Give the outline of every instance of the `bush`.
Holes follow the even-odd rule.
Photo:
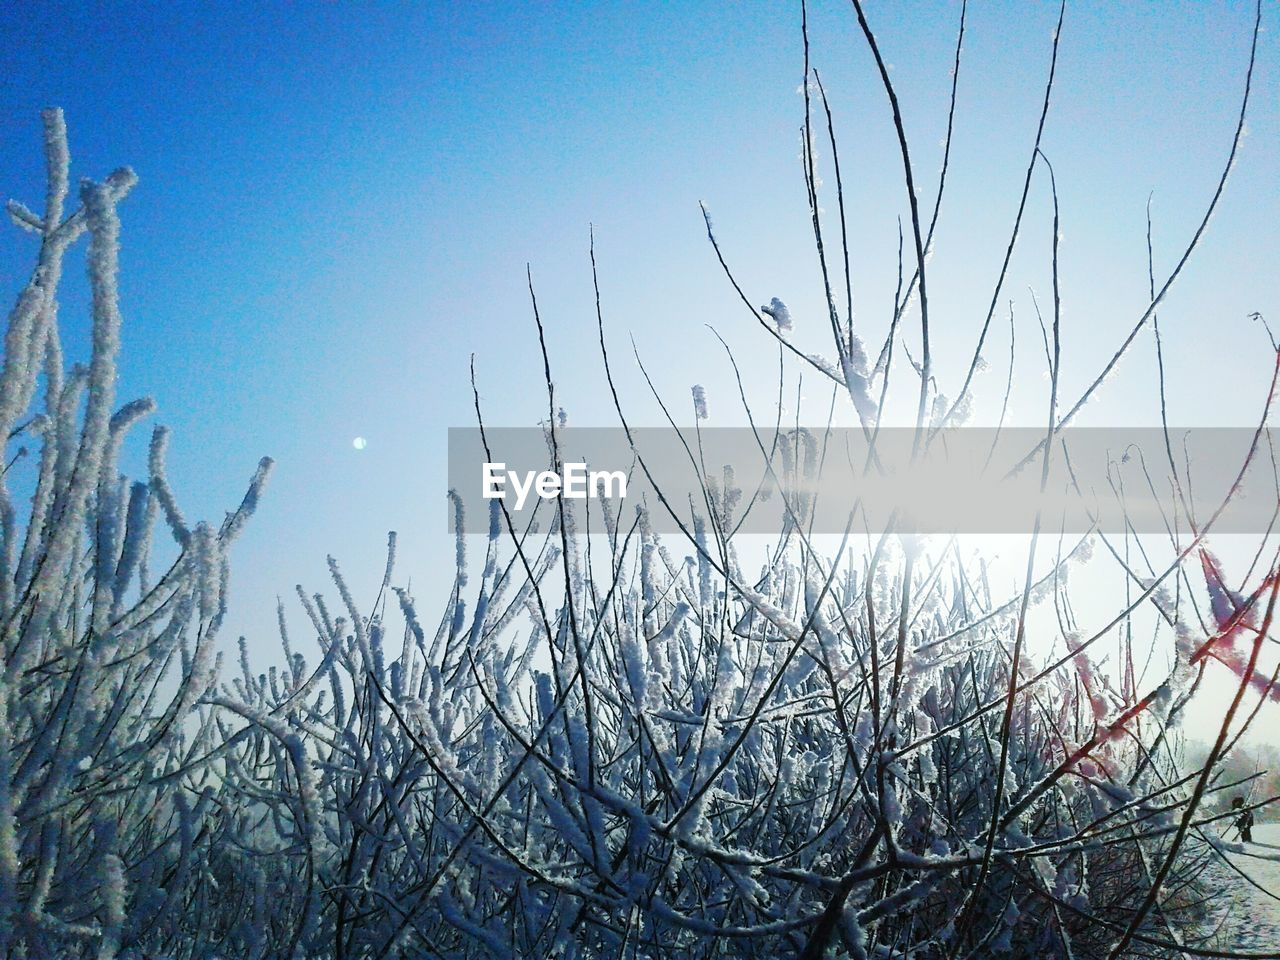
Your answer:
[[[194,958],[585,957],[1174,956],[1198,930],[1197,870],[1220,847],[1201,802],[1226,786],[1212,777],[1230,751],[1230,715],[1201,766],[1185,774],[1170,748],[1170,735],[1215,642],[1252,637],[1240,693],[1250,683],[1277,590],[1274,574],[1199,636],[1185,595],[1166,589],[1189,559],[1212,565],[1200,532],[1159,577],[1140,581],[1130,611],[1149,606],[1179,641],[1168,675],[1146,689],[1111,682],[1066,606],[1065,575],[1091,555],[1085,539],[1014,597],[994,597],[956,551],[894,531],[870,548],[823,555],[806,534],[802,485],[818,440],[797,432],[779,485],[793,510],[760,574],[745,571],[730,521],[743,492],[706,480],[707,510],[675,556],[644,510],[578,528],[570,512],[554,512],[542,538],[525,535],[495,501],[480,574],[473,579],[461,533],[452,596],[433,630],[394,579],[394,534],[380,597],[361,610],[330,559],[339,612],[298,588],[319,652],[314,663],[293,649],[280,611],[284,666],[256,675],[242,649],[240,675],[221,682],[214,650],[223,616],[227,549],[256,505],[271,464],[264,459],[241,506],[221,524],[186,524],[164,479],[165,431],[153,434],[148,482],[128,484],[116,467],[123,433],[152,408],[145,400],[112,411],[117,330],[117,207],[135,181],[127,169],[82,186],[77,210],[66,215],[68,152],[60,113],[44,115],[50,187],[42,217],[11,203],[10,216],[40,239],[37,267],[9,319],[0,389],[0,424],[12,443],[34,445],[31,513],[20,522],[5,489],[0,567],[0,955]],[[90,366],[63,370],[55,295],[65,251],[87,233],[94,337]],[[874,430],[884,369],[870,361],[828,283],[835,362],[811,361]],[[903,139],[916,265],[893,322],[917,311],[927,344],[926,258],[933,224],[922,223]],[[1067,654],[1038,668],[1027,653],[1028,611],[1051,600],[1060,607]],[[934,421],[928,349],[921,358],[918,430],[927,439],[962,413],[968,389]],[[176,544],[177,559],[157,577],[149,567],[151,532],[159,515]],[[813,159],[805,156],[817,249],[828,272]],[[1077,408],[1057,410],[1055,349],[1049,349],[1054,394],[1043,452]],[[784,305],[755,314],[789,353]]]

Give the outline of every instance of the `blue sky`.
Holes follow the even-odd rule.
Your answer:
[[[797,3],[151,4],[9,6],[0,16],[8,60],[0,86],[0,165],[4,193],[34,202],[41,194],[38,109],[55,103],[67,110],[75,174],[97,176],[129,163],[142,179],[123,209],[124,396],[152,394],[173,431],[170,475],[188,514],[221,517],[263,453],[279,460],[271,491],[235,555],[233,628],[268,643],[276,594],[324,586],[326,552],[338,555],[359,589],[372,591],[387,529],[401,531],[401,575],[429,598],[448,558],[443,509],[446,427],[472,423],[468,362],[474,351],[485,409],[495,424],[532,425],[545,411],[524,271],[531,264],[564,403],[575,423],[612,424],[596,349],[587,236],[594,223],[607,322],[635,420],[658,423],[627,352],[633,335],[661,390],[685,405],[691,383],[707,383],[714,423],[737,424],[727,366],[705,323],[725,334],[766,400],[775,358],[721,276],[703,232],[697,202],[708,202],[723,246],[756,303],[778,295],[791,304],[806,349],[826,348],[798,159],[802,69]],[[1225,160],[1243,81],[1253,14],[1249,4],[1077,4],[1068,11],[1045,147],[1056,168],[1063,210],[1064,394],[1076,395],[1145,307],[1145,203],[1154,194],[1157,274],[1170,267],[1191,233]],[[991,290],[1032,140],[1057,12],[1055,4],[974,2],[970,8],[950,183],[930,272],[941,389],[953,394]],[[1186,425],[1247,424],[1259,408],[1269,364],[1252,310],[1276,316],[1278,57],[1274,29],[1262,34],[1249,136],[1205,245],[1164,309],[1173,419]],[[897,154],[883,94],[847,3],[813,4],[813,58],[832,96],[855,238],[855,297],[861,332],[877,345],[886,331],[896,271],[896,218],[905,212]],[[926,207],[934,198],[958,3],[869,3],[868,11],[898,85]],[[1050,222],[1045,180],[1038,178],[1005,295],[1016,299],[1020,352],[1014,412],[1020,423],[1039,422],[1045,385],[1028,287],[1047,295]],[[1147,336],[1089,415],[1094,423],[1155,423],[1152,347]],[[976,420],[991,423],[998,408],[1008,341],[1002,310]],[[29,237],[0,233],[0,288],[15,294],[30,260]],[[70,347],[83,353],[86,323],[74,281],[64,298]]]

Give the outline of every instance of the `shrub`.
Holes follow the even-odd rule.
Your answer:
[[[36,445],[30,514],[20,522],[5,488],[0,572],[0,954],[9,957],[768,957],[1175,956],[1198,931],[1196,872],[1221,846],[1202,801],[1225,786],[1213,776],[1233,745],[1228,734],[1270,623],[1278,579],[1268,574],[1249,597],[1227,593],[1198,529],[1170,567],[1147,579],[1120,564],[1136,595],[1114,623],[1149,607],[1178,641],[1169,674],[1143,690],[1130,678],[1115,686],[1093,655],[1102,637],[1076,635],[1065,588],[1067,572],[1091,556],[1087,539],[1032,578],[1012,597],[997,597],[949,547],[891,530],[868,549],[823,554],[806,533],[803,489],[819,440],[796,432],[778,483],[791,511],[760,573],[748,573],[730,522],[743,491],[705,480],[706,509],[675,555],[644,509],[588,526],[555,507],[542,535],[520,529],[495,501],[478,576],[459,533],[452,594],[434,630],[394,579],[394,534],[379,598],[361,610],[331,559],[338,604],[297,591],[319,649],[314,663],[293,648],[281,609],[282,668],[255,674],[243,645],[239,675],[221,681],[214,650],[223,616],[227,548],[257,503],[271,463],[264,459],[241,506],[220,525],[186,524],[164,479],[165,431],[153,435],[148,483],[130,484],[117,474],[122,434],[151,409],[146,400],[113,411],[118,205],[134,182],[127,169],[81,187],[79,208],[66,215],[68,154],[60,113],[45,114],[49,185],[43,216],[11,203],[11,218],[40,238],[37,267],[9,319],[0,389],[0,423],[11,442]],[[1169,738],[1209,656],[1231,641],[1250,649],[1236,702],[1201,767],[1181,773]],[[839,388],[869,431],[877,427],[886,367],[871,362],[831,279],[826,283],[835,360],[804,359]],[[55,295],[65,250],[87,233],[94,337],[90,366],[63,371]],[[905,137],[901,140],[915,261],[883,353],[891,351],[899,322],[916,315],[928,345],[927,254],[933,227],[921,218]],[[963,414],[969,383],[954,404],[937,403],[927,346],[921,357],[917,435],[926,441]],[[1028,653],[1029,610],[1053,601],[1068,652],[1039,666]],[[1188,595],[1168,589],[1198,559],[1222,616],[1198,633]],[[1057,409],[1057,302],[1046,337],[1053,389],[1042,456],[1079,407]],[[804,156],[817,252],[827,278],[839,268],[828,262],[812,150]],[[159,515],[176,544],[177,559],[156,577],[149,568],[151,531]],[[790,315],[778,300],[755,316],[789,354]],[[856,11],[902,130],[888,74],[857,2]],[[1135,327],[1121,354],[1154,313],[1176,271]],[[560,429],[552,415],[546,429],[553,462]],[[1026,178],[1047,166],[1036,144]]]

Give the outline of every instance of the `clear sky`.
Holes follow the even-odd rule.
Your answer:
[[[38,109],[58,104],[67,111],[75,174],[97,176],[130,163],[142,180],[123,208],[124,397],[152,394],[173,430],[170,477],[188,514],[215,517],[235,503],[259,455],[278,459],[271,491],[235,554],[233,628],[266,643],[277,594],[324,586],[326,552],[337,555],[362,591],[378,580],[386,530],[401,531],[401,571],[425,600],[448,565],[443,502],[446,427],[473,423],[467,363],[474,351],[485,410],[495,424],[532,425],[545,411],[524,271],[531,264],[564,404],[575,424],[612,424],[595,343],[587,233],[594,223],[607,322],[636,422],[659,422],[626,352],[632,335],[662,391],[686,405],[691,383],[707,384],[713,424],[742,423],[710,323],[730,341],[767,402],[775,354],[726,285],[704,236],[697,201],[707,201],[726,252],[755,303],[786,299],[806,349],[827,349],[799,162],[802,62],[798,3],[10,4],[0,14],[6,61],[0,84],[0,162],[4,192],[35,204],[42,192]],[[1063,215],[1064,395],[1074,399],[1146,306],[1145,203],[1154,196],[1156,274],[1168,272],[1197,223],[1226,158],[1243,83],[1254,9],[1246,3],[1076,3],[1068,11],[1044,148],[1057,170]],[[950,182],[930,273],[937,371],[944,392],[953,396],[990,294],[1031,146],[1058,8],[1054,3],[970,3]],[[1174,422],[1196,426],[1253,422],[1270,368],[1263,335],[1247,314],[1277,312],[1280,7],[1266,3],[1248,138],[1204,246],[1163,310]],[[896,219],[906,212],[897,151],[883,94],[848,3],[812,4],[813,59],[832,95],[854,236],[855,297],[861,333],[877,345],[886,332],[896,274]],[[935,194],[959,3],[872,3],[867,8],[900,93],[926,208]],[[1038,176],[1005,296],[1016,299],[1020,355],[1013,409],[1017,423],[1038,423],[1043,412],[1044,364],[1028,286],[1047,298],[1050,225],[1046,181]],[[1085,422],[1155,423],[1153,345],[1145,335]],[[1002,309],[974,422],[995,421],[1009,337]],[[0,232],[0,288],[14,295],[30,263],[30,237]],[[72,282],[64,316],[71,352],[84,355],[86,323]],[[914,404],[902,395],[888,417],[905,423]]]

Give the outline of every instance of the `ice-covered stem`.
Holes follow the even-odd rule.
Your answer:
[[[165,461],[170,432],[167,427],[159,426],[153,432],[149,455],[149,467],[151,488],[174,538],[179,544],[185,547],[190,540],[190,532],[174,495],[168,483],[165,468]]]
[[[46,233],[50,233],[61,224],[64,204],[69,190],[69,176],[70,156],[64,115],[60,108],[50,108],[42,111],[47,181],[44,227]]]
[[[3,365],[0,369],[0,437],[6,445],[15,435],[14,424],[26,409],[34,392],[46,341],[57,342],[47,332],[52,326],[56,309],[54,295],[60,277],[65,250],[78,233],[74,228],[58,229],[67,188],[68,151],[61,110],[46,110],[44,116],[47,181],[45,218],[38,218],[19,204],[10,202],[10,213],[17,224],[42,235],[37,265],[9,316],[5,336]],[[6,480],[7,470],[0,472],[0,575],[0,615],[9,616],[14,598],[14,553],[17,540],[16,515],[10,503]]]
[[[247,522],[255,513],[274,467],[274,460],[269,457],[262,457],[238,508],[227,516],[219,532],[219,539],[225,544],[229,544],[237,538]]]
[[[18,831],[11,786],[13,774],[13,740],[8,707],[13,692],[6,676],[0,674],[0,951],[8,952],[14,915],[20,909],[17,884],[19,869]]]
[[[37,218],[20,205],[11,205],[11,212],[22,225],[37,229],[41,236],[41,246],[35,270],[9,316],[5,340],[5,359],[0,375],[0,437],[9,438],[15,421],[25,407],[34,386],[44,342],[44,324],[52,319],[51,305],[60,275],[64,252],[80,231],[73,228],[60,229],[62,210],[68,190],[69,154],[62,112],[53,108],[43,113],[47,177],[45,217]]]
[[[126,431],[137,421],[153,412],[155,405],[151,399],[144,398],[125,405],[110,419],[107,443],[102,454],[96,498],[96,562],[93,607],[94,632],[100,636],[108,629],[108,622],[118,590],[124,584],[118,584],[118,570],[122,556],[122,537],[125,532],[123,512],[125,505],[121,500],[116,465]],[[137,546],[131,545],[126,553],[136,555]],[[135,536],[138,531],[139,516],[135,516]]]

